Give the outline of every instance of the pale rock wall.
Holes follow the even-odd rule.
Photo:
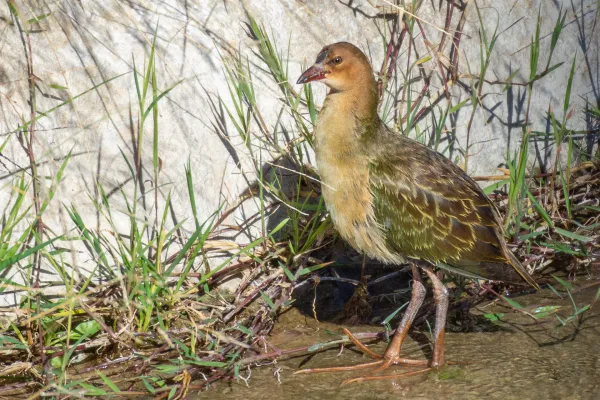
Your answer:
[[[212,213],[222,201],[231,202],[246,185],[223,141],[215,132],[209,97],[214,101],[220,94],[228,104],[228,92],[221,55],[227,58],[230,51],[241,51],[252,63],[261,111],[271,127],[280,108],[280,92],[253,52],[256,46],[246,32],[247,12],[264,24],[285,56],[289,53],[290,76],[295,80],[303,66],[311,63],[322,45],[341,40],[353,42],[370,55],[377,70],[383,59],[385,19],[375,17],[378,11],[372,6],[386,1],[259,0],[235,1],[224,0],[108,1],[57,1],[13,0],[26,19],[45,14],[50,15],[32,26],[31,44],[37,89],[37,111],[47,110],[96,86],[101,85],[36,122],[35,151],[40,175],[54,177],[62,159],[72,149],[73,155],[51,210],[43,220],[59,234],[74,228],[61,204],[75,204],[90,226],[96,227],[96,212],[91,201],[97,179],[108,192],[124,183],[124,190],[132,192],[128,169],[119,149],[132,159],[131,122],[136,127],[139,117],[133,74],[133,58],[142,70],[157,25],[157,72],[162,90],[183,79],[160,103],[161,198],[170,190],[179,220],[190,217],[183,164],[190,160],[195,180],[197,206],[203,219]],[[488,78],[503,80],[518,68],[515,82],[528,80],[529,46],[535,31],[537,11],[541,5],[543,43],[539,69],[545,66],[550,37],[560,7],[568,11],[566,26],[558,44],[553,63],[566,63],[537,85],[531,107],[533,129],[546,131],[545,113],[551,103],[555,110],[561,109],[571,61],[577,55],[571,100],[577,110],[570,125],[582,130],[591,129],[582,112],[586,99],[597,105],[600,97],[598,13],[596,1],[503,1],[477,0],[489,37],[497,26],[502,33],[497,42]],[[9,139],[0,159],[0,205],[4,205],[18,175],[29,163],[14,130],[30,117],[25,47],[6,2],[0,3],[0,144]],[[472,130],[472,147],[468,173],[475,175],[493,174],[505,159],[507,146],[515,150],[520,143],[521,129],[510,125],[524,119],[524,106],[517,103],[525,88],[515,86],[506,93],[500,86],[485,89],[496,93],[485,98],[486,112],[477,111]],[[470,4],[461,45],[460,73],[467,74],[467,58],[472,71],[479,70],[479,21],[473,0]],[[143,147],[145,176],[151,180],[152,160],[151,123],[148,119]],[[418,15],[438,26],[443,26],[444,2],[440,13],[427,0]],[[459,144],[464,141],[469,107],[458,114],[457,133]],[[72,252],[70,262],[82,268],[91,268],[87,254]],[[247,157],[228,120],[232,143],[247,166]],[[424,29],[431,43],[438,44],[441,32],[426,23]],[[464,89],[452,88],[455,105],[466,96]],[[532,155],[546,152],[543,142],[531,145]],[[126,210],[118,193],[112,197],[116,210]],[[326,93],[323,85],[314,85],[319,104]],[[124,216],[118,229],[128,232],[128,219]],[[100,83],[123,73],[105,86]],[[233,214],[232,221],[242,214]]]

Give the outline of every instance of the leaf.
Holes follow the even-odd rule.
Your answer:
[[[489,314],[484,314],[483,317],[493,322],[501,321],[500,320],[501,318],[505,316],[504,315],[503,313],[487,313]]]
[[[466,99],[454,106],[450,108],[449,112],[450,114],[454,113],[460,109],[464,106],[465,106],[467,102],[471,100],[471,98],[468,98]]]
[[[121,77],[129,73],[129,72],[123,73],[108,79],[74,96],[52,108],[48,110],[43,112],[39,112],[35,120],[36,121],[40,120],[41,118],[48,117],[48,113],[49,114],[62,107],[66,105],[71,103],[80,97],[81,97],[88,93],[95,91],[100,87],[107,84],[112,81]],[[12,132],[24,131],[34,120],[30,120],[25,122],[15,130]]]
[[[316,265],[310,267],[302,268],[299,273],[299,276],[303,276],[307,274],[315,271],[325,267],[333,263],[334,262],[327,262],[325,263],[324,263]]]
[[[385,325],[389,323],[396,315],[396,314],[409,304],[406,302],[392,313],[386,317],[384,321],[383,320],[382,325]]]
[[[424,57],[423,57],[416,61],[415,65],[420,65],[425,63],[431,60],[432,58],[433,57],[429,55]]]
[[[162,373],[170,374],[174,374],[180,371],[182,367],[181,366],[173,365],[159,365],[155,367],[155,369]]]
[[[142,379],[142,382],[147,390],[152,394],[155,394],[156,392],[154,388],[148,381],[144,376]]]
[[[532,313],[536,319],[541,319],[546,317],[554,313],[559,310],[562,306],[540,306],[542,307],[538,307],[532,311]]]
[[[24,345],[22,342],[15,338],[8,336],[0,336],[0,348],[5,348],[2,342],[6,342],[14,344],[16,349],[28,349],[28,346]]]
[[[574,315],[578,315],[588,310],[591,306],[591,304],[587,304],[581,308],[577,309]]]
[[[21,253],[4,260],[0,261],[0,271],[2,271],[11,265],[19,261],[40,250],[50,244],[62,238],[64,236],[60,236],[53,239],[49,240],[34,247],[30,248],[25,251]]]
[[[554,224],[550,216],[537,200],[531,193],[528,189],[527,191],[527,195],[529,199],[532,203],[534,207],[538,212],[542,218],[547,222],[550,227],[554,227]]]
[[[569,238],[575,240],[577,240],[584,243],[588,243],[593,241],[594,239],[589,237],[577,234],[574,233],[560,228],[555,228],[554,230],[561,235]]]
[[[116,393],[120,392],[120,389],[106,376],[101,372],[98,370],[96,370],[96,373],[101,377],[104,382],[112,391]]]
[[[280,263],[280,266],[283,270],[290,282],[293,282],[295,277],[294,276],[290,270],[282,263]]]
[[[551,276],[556,280],[564,287],[568,290],[572,292],[573,288],[572,284],[552,274]]]
[[[343,335],[345,339],[326,342],[318,343],[309,347],[307,350],[309,352],[313,352],[319,350],[323,348],[331,345],[344,343],[347,339],[348,340],[347,336]]]
[[[510,183],[510,178],[508,178],[497,182],[495,182],[484,188],[483,191],[486,195],[488,195],[492,193],[500,187]]]
[[[288,218],[283,219],[274,229],[273,228],[269,234],[269,237],[273,238],[273,235],[283,228],[290,220],[289,216]]]
[[[562,296],[552,285],[548,283],[547,286],[548,284],[548,286],[554,294],[555,294],[560,298],[562,298]]]
[[[90,384],[83,382],[79,382],[80,386],[85,389],[85,395],[90,396],[106,396],[108,393],[104,390],[100,388],[98,388]]]
[[[524,310],[524,307],[514,300],[504,296],[501,297],[510,305],[514,308],[522,310]]]
[[[236,329],[252,337],[253,336],[253,332],[249,329],[243,325],[238,324],[238,325],[235,326],[235,330]]]
[[[211,361],[197,360],[186,360],[186,362],[196,365],[210,367],[222,368],[227,367],[228,364],[224,362]]]
[[[50,84],[49,87],[54,89],[63,90],[68,90],[68,87],[62,86],[63,85],[54,84]]]
[[[261,298],[262,298],[272,311],[275,311],[277,307],[275,305],[271,299],[261,290],[260,293]]]
[[[101,327],[99,323],[95,320],[88,320],[90,321],[83,322],[78,325],[75,329],[75,331],[81,334],[88,336],[88,337],[93,335],[99,331],[100,331]]]
[[[42,14],[33,18],[29,19],[27,22],[30,24],[32,24],[43,20],[52,15],[52,13],[48,13],[46,14]]]
[[[565,114],[566,114],[570,104],[570,98],[573,80],[576,60],[576,55],[574,56],[571,67],[566,90],[565,97],[563,101],[563,110]],[[571,117],[566,117],[566,121],[567,120]]]
[[[555,315],[555,316],[559,321],[562,325],[563,326],[565,326],[567,322],[568,321],[563,320],[559,315]]]
[[[519,236],[519,240],[523,241],[527,241],[541,235],[543,235],[547,233],[547,231],[546,229],[542,231],[535,231]]]
[[[511,86],[512,81],[516,75],[519,71],[519,69],[517,69],[509,75],[509,76],[506,80],[507,83],[502,92],[504,92],[508,90]]]

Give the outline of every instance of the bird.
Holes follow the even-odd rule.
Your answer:
[[[301,369],[296,374],[356,370],[374,367],[378,373],[396,364],[423,366],[419,371],[401,374],[361,376],[343,381],[347,383],[399,377],[441,368],[446,364],[444,353],[444,337],[449,292],[433,268],[444,266],[462,274],[518,284],[524,282],[538,289],[537,283],[507,247],[504,237],[500,215],[494,205],[477,184],[458,166],[441,154],[414,140],[387,127],[378,114],[379,97],[376,79],[369,60],[359,48],[347,41],[326,45],[318,54],[315,63],[302,73],[296,84],[319,82],[328,86],[328,92],[318,116],[313,135],[316,164],[322,184],[322,196],[335,228],[341,237],[362,254],[387,264],[410,264],[413,278],[411,299],[391,341],[382,355],[377,354],[358,341],[348,330],[344,329],[350,340],[375,361],[344,367]],[[419,271],[423,270],[432,282],[436,312],[432,354],[430,360],[414,360],[401,357],[402,344],[427,292]]]

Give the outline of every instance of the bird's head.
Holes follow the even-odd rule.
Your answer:
[[[299,84],[303,84],[315,81],[321,81],[333,90],[342,92],[358,87],[362,87],[375,85],[375,82],[371,66],[367,58],[362,51],[352,44],[345,42],[340,42],[326,46],[320,51],[314,64],[301,75],[297,82]]]

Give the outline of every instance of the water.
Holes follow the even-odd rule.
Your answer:
[[[491,329],[476,326],[466,333],[448,332],[446,336],[446,359],[459,364],[448,366],[442,370],[408,378],[351,384],[340,387],[340,383],[347,378],[358,376],[359,372],[300,375],[292,375],[299,368],[339,366],[366,362],[370,359],[348,346],[340,353],[339,347],[285,359],[253,369],[247,387],[244,382],[221,382],[198,394],[190,394],[190,398],[233,399],[384,399],[392,398],[423,399],[600,399],[600,302],[565,326],[558,328],[558,320],[552,316],[540,323],[497,302],[482,303],[470,312],[475,316],[491,313],[503,313],[501,320]],[[268,341],[280,349],[289,349],[326,341],[336,338],[325,331],[341,332],[342,325],[330,322],[319,322],[293,309],[281,317]],[[559,315],[564,319],[573,314],[573,306],[567,295],[561,299],[547,289],[537,293],[515,299],[529,311],[539,306],[560,305]],[[413,329],[403,348],[403,356],[423,359],[430,352],[425,325],[421,330]],[[594,301],[598,286],[578,289],[573,296],[577,306],[581,307]],[[352,332],[378,332],[382,328],[361,325],[351,327]],[[414,370],[406,367],[390,367],[385,374]],[[385,342],[368,347],[379,353],[385,350]],[[249,371],[243,370],[241,375],[246,377]]]

